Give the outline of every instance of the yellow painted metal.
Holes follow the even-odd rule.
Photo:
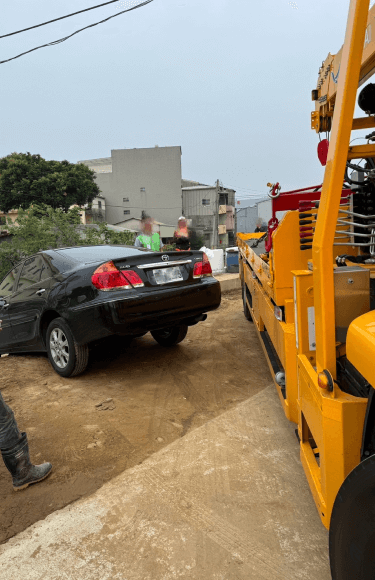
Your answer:
[[[293,299],[293,270],[306,269],[308,260],[311,259],[311,250],[300,251],[299,224],[299,211],[290,211],[285,214],[278,227],[273,234],[273,246],[272,259],[274,278],[274,290],[273,297],[276,304],[281,305],[285,305],[285,300],[289,299]]]
[[[285,322],[278,321],[274,314],[274,301],[267,287],[253,268],[258,262],[252,260],[253,250],[240,238],[238,242],[240,253],[240,275],[247,286],[252,298],[252,306],[248,303],[272,376],[275,374],[261,334],[266,329],[275,350],[285,371],[286,379],[286,399],[279,385],[274,382],[286,415],[292,421],[298,423],[298,429],[301,439],[301,460],[323,524],[328,527],[333,503],[339,488],[345,477],[359,462],[363,426],[367,400],[343,393],[336,385],[331,394],[318,387],[314,348],[310,349],[309,332],[308,309],[314,307],[313,271],[306,269],[291,271],[292,283],[291,297],[285,300]],[[292,217],[284,222],[292,226],[288,233],[297,243],[298,223]],[[334,342],[337,357],[345,354],[345,346]],[[278,238],[274,234],[274,251],[271,255],[277,254]],[[286,254],[281,264],[290,271]],[[294,279],[295,287],[296,309],[294,307]],[[333,260],[327,262],[333,266]],[[284,240],[281,236],[278,241]],[[312,445],[312,439],[316,445]]]
[[[315,345],[310,349],[309,338],[308,311],[309,308],[314,308],[314,299],[313,276],[312,272],[308,270],[293,271],[294,278],[295,298],[295,314],[297,341],[297,352],[307,356],[311,364],[315,364]]]
[[[305,355],[299,354],[298,359],[298,375],[299,393],[298,406],[300,415],[299,424],[299,431],[301,439],[301,460],[321,518],[324,525],[328,528],[334,501],[341,484],[353,468],[359,463],[363,426],[367,403],[367,399],[352,396],[342,392],[335,384],[334,393],[328,393],[318,386],[316,370]],[[313,440],[319,449],[319,465],[313,451],[312,444]]]
[[[340,200],[349,144],[362,56],[369,5],[369,0],[351,0],[345,42],[343,48],[331,137],[318,216],[313,243],[313,249],[312,253],[314,273],[314,283],[317,347],[316,359],[318,372],[324,369],[329,370],[333,377],[336,377],[335,319],[334,306],[334,289],[333,268],[327,264],[327,256],[332,255],[332,251]]]
[[[323,524],[328,527],[332,508],[337,492],[346,476],[360,462],[360,452],[364,419],[367,403],[367,398],[355,397],[342,392],[336,384],[332,393],[320,388],[318,384],[318,375],[315,364],[315,351],[310,347],[309,334],[308,309],[314,307],[313,275],[311,271],[295,271],[295,288],[297,348],[298,386],[299,433],[301,440],[301,460]],[[319,464],[314,449],[314,444],[319,448]],[[339,345],[335,343],[336,355],[341,354]]]
[[[343,392],[336,382],[331,392],[318,386],[318,373],[326,368],[335,379],[337,358],[344,355],[373,386],[375,373],[375,312],[371,311],[357,318],[350,324],[346,344],[337,343],[335,338],[334,285],[334,259],[337,254],[353,252],[353,246],[334,246],[335,230],[345,228],[336,224],[338,214],[346,160],[351,158],[375,156],[374,145],[349,148],[350,131],[354,128],[367,128],[375,125],[374,119],[353,119],[356,91],[359,75],[368,74],[372,62],[365,45],[364,58],[362,54],[369,0],[351,0],[345,43],[340,55],[341,68],[338,91],[330,105],[335,104],[330,147],[312,250],[300,251],[298,212],[287,212],[272,236],[273,246],[267,263],[249,247],[249,237],[238,234],[238,244],[240,252],[240,276],[249,289],[252,301],[248,304],[260,337],[265,328],[286,374],[286,400],[280,387],[275,384],[286,415],[293,421],[298,421],[298,430],[301,440],[301,460],[324,526],[329,527],[332,508],[339,488],[350,471],[359,463],[367,398],[355,397]],[[274,311],[275,305],[284,307],[285,322],[277,321]],[[271,356],[261,340],[268,363],[273,374]],[[364,263],[363,268],[370,269],[371,277],[375,279],[375,267]],[[333,107],[327,110],[327,118],[332,119]],[[375,18],[375,6],[369,15]],[[375,42],[372,51],[375,56]]]
[[[348,151],[347,158],[349,160],[366,158],[375,157],[375,145],[371,144],[367,144],[369,145],[350,146]]]
[[[315,91],[317,95],[315,110],[312,114],[312,128],[318,132],[323,131],[330,130],[330,125],[334,110],[337,105],[338,82],[345,66],[343,58],[344,50],[343,46],[336,55],[329,54],[319,70],[317,85]],[[361,53],[358,58],[359,70],[359,74],[355,78],[359,80],[354,83],[356,88],[365,82],[373,73],[375,69],[375,5],[368,12],[368,2],[366,9],[366,17],[367,21],[365,25],[366,30],[363,36],[365,41],[360,45]],[[360,129],[369,127],[374,125],[367,125],[363,126],[353,126],[353,129]]]
[[[240,253],[251,265],[252,269],[262,284],[267,294],[271,297],[273,297],[273,291],[272,284],[269,283],[272,279],[272,276],[270,263],[266,263],[261,257],[257,255],[254,251],[245,241],[253,238],[246,237],[250,234],[237,234],[237,244],[240,249]]]
[[[369,117],[359,118],[353,119],[352,130],[360,130],[375,127],[375,117],[371,116],[367,116]]]
[[[254,240],[259,239],[265,235],[265,233],[263,232],[254,232],[252,233],[243,234],[245,233],[238,233],[239,240],[240,239],[245,241],[248,240]]]
[[[274,311],[274,305],[259,280],[253,277],[253,272],[250,266],[246,262],[242,265],[244,280],[250,291],[252,298],[252,306],[248,305],[250,311],[268,362],[273,380],[275,375],[272,365],[260,334],[266,330],[268,335],[284,369],[286,377],[286,398],[285,398],[279,385],[274,381],[276,387],[287,418],[296,423],[298,422],[297,395],[297,379],[296,356],[295,329],[293,321],[290,321],[291,314],[289,306],[288,311],[288,322],[283,322],[276,319]]]
[[[354,320],[350,325],[348,330],[346,346],[347,358],[355,367],[367,380],[371,384],[375,386],[374,376],[375,378],[375,311],[370,311]]]

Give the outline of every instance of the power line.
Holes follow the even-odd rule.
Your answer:
[[[0,36],[0,39],[11,36],[31,30],[60,20],[71,17],[75,15],[101,7],[110,4],[120,1],[118,0],[111,0],[104,3],[85,9],[76,12],[48,21],[20,30]]]
[[[86,29],[93,27],[108,21],[113,18],[125,13],[136,9],[144,6],[154,1],[152,0],[146,0],[142,2],[142,3],[122,11],[107,18],[95,23],[82,28],[67,36],[58,40],[47,43],[34,48],[19,54],[14,57],[1,61],[0,60],[0,64],[5,64],[3,63],[9,62],[44,47],[53,46],[63,42]]]

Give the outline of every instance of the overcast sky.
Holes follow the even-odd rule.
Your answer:
[[[180,145],[182,149],[182,177],[213,185],[217,178],[243,195],[267,192],[267,181],[280,181],[283,190],[317,184],[322,181],[323,172],[316,155],[318,136],[310,129],[311,91],[316,85],[319,67],[329,52],[336,53],[343,44],[349,0],[258,0],[155,0],[150,4],[84,31],[63,43],[36,51],[0,66],[1,124],[0,157],[15,151],[37,153],[48,159],[72,161],[110,156],[112,149]],[[0,61],[39,45],[56,40],[81,28],[141,2],[137,0],[124,0],[41,28],[1,40]],[[2,5],[0,35],[11,32],[97,4],[105,0],[13,0]]]

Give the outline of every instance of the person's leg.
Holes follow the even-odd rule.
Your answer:
[[[21,434],[18,428],[13,412],[10,408],[5,402],[0,391],[0,449],[13,447],[21,438]]]
[[[25,489],[28,485],[40,481],[49,475],[52,469],[52,465],[48,463],[36,466],[31,463],[29,455],[27,436],[25,432],[20,433],[13,412],[4,400],[0,392],[0,448],[2,457],[5,465],[12,477],[14,490],[18,490]]]

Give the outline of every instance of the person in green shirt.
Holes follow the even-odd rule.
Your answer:
[[[141,233],[136,239],[134,243],[135,247],[143,247],[155,251],[159,251],[163,248],[163,244],[161,240],[160,235],[156,232],[153,233],[153,219],[147,215],[143,211],[141,222]]]

